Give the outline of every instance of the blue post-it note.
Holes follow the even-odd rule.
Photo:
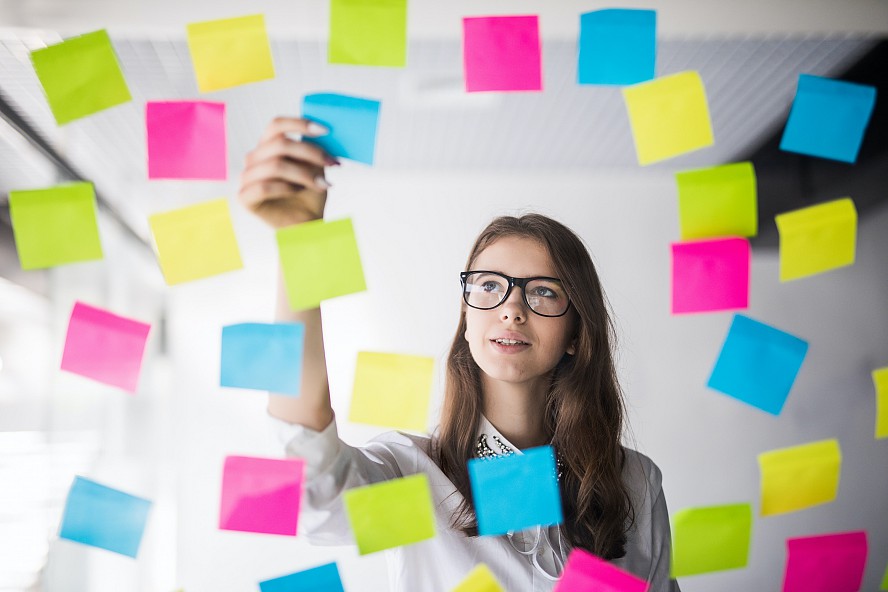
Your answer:
[[[865,131],[873,111],[876,97],[876,87],[810,75],[800,74],[797,90],[780,145],[781,150],[851,163],[856,161]]]
[[[523,453],[494,458],[480,458],[468,460],[468,466],[472,495],[478,522],[479,535],[501,535],[511,531],[517,531],[538,525],[545,526],[562,523],[563,519],[554,452],[550,445],[527,449]]]
[[[333,562],[281,577],[263,581],[259,583],[261,592],[344,592],[339,572],[336,563]]]
[[[738,313],[734,318],[721,352],[708,382],[707,386],[775,415],[779,415],[807,352],[808,345],[806,341]]]
[[[328,135],[303,139],[317,144],[334,157],[342,157],[373,165],[380,107],[380,101],[329,93],[307,94],[303,100],[302,112],[305,118],[324,125],[331,131]]]
[[[578,73],[578,84],[629,85],[654,79],[656,56],[656,11],[633,9],[605,9],[582,14],[580,22]]]
[[[221,386],[261,390],[290,395],[298,395],[300,390],[305,326],[301,323],[245,323],[222,327]]]
[[[135,558],[137,554],[145,527],[151,501],[116,490],[77,475],[68,494],[63,514],[59,537],[65,539],[100,548]]]

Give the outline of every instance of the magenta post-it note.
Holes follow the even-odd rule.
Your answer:
[[[149,179],[182,179],[225,180],[227,176],[227,155],[225,109],[225,103],[202,101],[149,101],[146,106],[146,118]]]
[[[239,456],[228,456],[225,460],[223,473],[219,529],[228,530],[296,536],[304,470],[304,460],[296,458],[280,459]]]
[[[787,560],[783,588],[783,592],[857,592],[861,590],[868,550],[867,536],[865,530],[852,532],[793,538],[787,540]]]
[[[123,317],[76,301],[69,322],[60,369],[132,392],[136,391],[150,325],[139,321]]]
[[[541,49],[538,17],[534,15],[522,16],[469,17],[463,19],[463,45],[466,92],[491,91],[542,91]]]
[[[748,240],[744,238],[724,238],[676,243],[672,244],[672,314],[707,312],[748,308],[749,294],[749,281],[751,250]]]
[[[568,557],[562,576],[552,592],[645,592],[649,589],[647,582],[582,549],[574,549]]]

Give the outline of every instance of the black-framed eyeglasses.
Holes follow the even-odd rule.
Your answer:
[[[514,286],[521,288],[524,302],[532,312],[544,317],[559,317],[565,315],[571,303],[562,282],[556,278],[538,277],[518,278],[492,271],[477,270],[460,272],[460,278],[463,289],[463,298],[467,305],[476,309],[489,310],[497,307],[507,300]]]

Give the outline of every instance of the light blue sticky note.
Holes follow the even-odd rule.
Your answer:
[[[344,592],[343,587],[337,565],[333,562],[285,576],[264,581],[259,583],[261,592]]]
[[[116,490],[77,475],[68,494],[63,514],[59,537],[65,539],[100,548],[135,558],[137,554],[145,527],[151,501]]]
[[[563,519],[558,485],[554,452],[550,445],[525,450],[523,453],[494,458],[480,458],[468,460],[468,466],[472,495],[478,521],[479,533],[483,535],[501,535],[511,531],[517,531],[539,525],[544,526],[562,523]]]
[[[300,389],[305,326],[301,323],[245,323],[222,327],[221,386],[253,389],[298,396]]]
[[[779,415],[807,353],[808,345],[806,341],[743,315],[737,314],[734,318],[721,352],[708,382],[709,387],[775,415]]]
[[[373,165],[380,107],[380,101],[329,93],[319,93],[304,96],[302,111],[304,117],[328,127],[330,133],[321,137],[305,138],[305,140],[318,144],[334,157],[342,157]]]
[[[781,141],[781,150],[851,163],[856,161],[865,131],[873,111],[876,98],[876,87],[805,74],[800,74],[798,82],[797,91]]]
[[[656,11],[635,9],[605,9],[582,14],[580,21],[578,72],[578,84],[619,85],[629,85],[654,79],[656,56]]]

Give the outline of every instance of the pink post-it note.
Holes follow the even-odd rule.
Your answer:
[[[862,585],[868,549],[867,536],[865,531],[851,532],[787,539],[787,560],[783,588],[783,592],[858,592]]]
[[[227,178],[227,159],[225,109],[225,103],[202,101],[149,101],[146,106],[146,119],[148,150],[148,167],[149,179],[192,179],[223,180]]]
[[[646,592],[649,584],[644,580],[637,577],[581,549],[574,549],[569,556],[562,575],[552,592]]]
[[[751,252],[748,240],[744,238],[726,238],[720,239],[672,243],[672,314],[705,312],[748,308],[749,294],[749,277]]]
[[[523,16],[469,17],[463,19],[463,45],[466,92],[489,91],[542,91],[541,51],[538,16]]]
[[[280,459],[237,456],[228,456],[225,460],[223,473],[219,529],[296,536],[304,470],[304,460],[295,458]]]
[[[76,301],[69,322],[60,369],[132,392],[136,391],[150,325],[114,314]]]

